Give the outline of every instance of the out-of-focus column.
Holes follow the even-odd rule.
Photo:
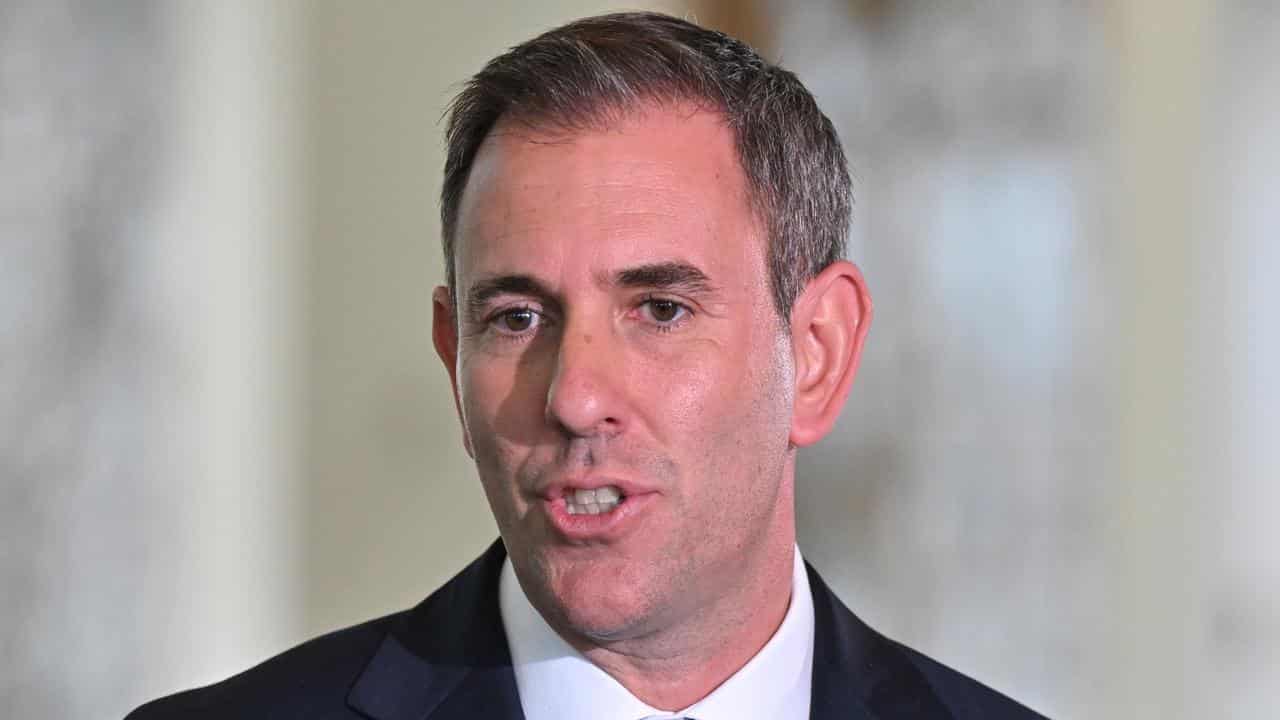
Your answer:
[[[189,2],[165,6],[166,33],[175,79],[167,121],[174,131],[160,192],[161,215],[156,227],[154,300],[173,343],[162,370],[174,375],[147,398],[157,423],[146,478],[152,496],[145,516],[154,568],[139,599],[147,613],[146,659],[136,700],[222,679],[259,662],[299,639],[297,537],[301,504],[297,495],[298,349],[302,310],[295,297],[303,270],[300,198],[305,174],[299,154],[299,10],[294,2]]]
[[[295,354],[298,322],[294,273],[300,270],[297,189],[302,173],[296,151],[296,7],[290,3],[129,1],[105,5],[56,0],[19,0],[0,5],[0,619],[0,714],[7,718],[120,717],[147,698],[224,678],[296,640]]]
[[[1201,655],[1204,637],[1204,542],[1213,537],[1215,516],[1199,512],[1207,489],[1202,474],[1215,454],[1212,440],[1217,425],[1226,420],[1217,380],[1199,372],[1224,339],[1211,319],[1218,316],[1219,279],[1197,250],[1207,222],[1204,199],[1206,69],[1211,50],[1212,4],[1204,1],[1167,3],[1156,0],[1123,0],[1112,5],[1108,19],[1112,53],[1109,160],[1114,172],[1107,183],[1109,230],[1115,254],[1108,266],[1118,303],[1109,314],[1112,395],[1120,429],[1113,446],[1108,532],[1114,567],[1109,592],[1115,602],[1104,622],[1108,644],[1098,654],[1112,665],[1111,707],[1117,718],[1196,718],[1216,715],[1206,693]]]
[[[1213,384],[1226,410],[1217,417],[1215,438],[1224,450],[1221,461],[1201,473],[1212,499],[1201,511],[1216,519],[1206,540],[1207,636],[1202,655],[1204,679],[1215,699],[1208,714],[1234,718],[1273,717],[1280,706],[1280,557],[1280,525],[1275,521],[1280,504],[1280,443],[1280,327],[1274,318],[1280,306],[1280,286],[1274,278],[1280,263],[1280,82],[1280,6],[1275,3],[1235,2],[1223,4],[1217,25],[1215,61],[1211,65],[1210,158],[1204,173],[1211,180],[1212,226],[1201,244],[1206,266],[1221,267],[1221,313],[1205,322],[1218,341],[1207,348],[1214,360],[1208,373],[1225,381]]]

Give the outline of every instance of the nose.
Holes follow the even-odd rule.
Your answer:
[[[560,339],[554,374],[548,390],[546,409],[547,419],[572,437],[598,437],[607,439],[620,433],[624,426],[624,401],[625,393],[622,361],[605,332],[591,332],[583,328],[568,327]]]

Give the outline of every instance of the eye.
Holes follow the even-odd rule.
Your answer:
[[[490,322],[501,333],[515,335],[526,333],[540,323],[540,315],[534,310],[525,306],[504,311],[492,318]]]
[[[688,307],[674,300],[659,298],[650,298],[645,300],[642,307],[646,308],[645,312],[653,322],[661,326],[670,326],[674,325],[684,318],[689,312]]]

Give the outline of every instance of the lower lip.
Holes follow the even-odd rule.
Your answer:
[[[583,541],[605,541],[618,538],[626,534],[638,524],[645,511],[656,496],[656,493],[644,493],[627,497],[610,511],[597,514],[568,514],[564,497],[544,501],[551,524],[561,535],[570,540]]]

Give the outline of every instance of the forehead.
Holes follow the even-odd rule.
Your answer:
[[[627,114],[625,118],[600,129],[566,132],[533,129],[501,122],[486,139],[477,154],[459,209],[458,242],[455,261],[461,290],[470,274],[516,272],[563,276],[576,267],[602,272],[657,259],[677,259],[691,262],[709,272],[752,275],[764,279],[763,244],[747,199],[746,182],[736,153],[734,135],[717,114],[686,108],[647,107]]]

